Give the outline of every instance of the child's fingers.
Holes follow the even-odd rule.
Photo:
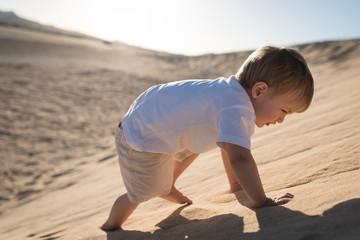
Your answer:
[[[292,198],[295,196],[289,193],[286,193],[282,195],[279,197],[284,198]]]
[[[276,205],[283,205],[289,202],[291,200],[287,199],[282,199],[277,201],[276,200]]]
[[[270,198],[267,199],[267,201],[264,206],[273,206],[282,205],[288,203],[294,196],[295,195],[288,193],[284,193],[286,194],[282,194],[282,195]]]
[[[293,198],[294,196],[295,195],[288,193],[286,193],[280,196],[275,197],[279,199],[288,198]]]
[[[282,205],[288,203],[290,200],[291,199],[295,196],[294,195],[289,193],[286,193],[284,194],[273,198],[275,205]]]

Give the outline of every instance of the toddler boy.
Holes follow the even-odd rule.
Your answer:
[[[121,173],[127,192],[118,198],[113,205],[108,219],[101,228],[105,230],[113,230],[119,228],[140,203],[157,196],[176,203],[185,204],[192,204],[191,200],[180,192],[174,185],[175,181],[186,168],[192,163],[199,154],[220,146],[224,165],[230,185],[231,192],[243,189],[246,194],[255,207],[272,206],[284,204],[287,198],[293,198],[292,194],[287,193],[277,197],[269,198],[265,195],[256,164],[250,151],[250,138],[254,131],[254,126],[261,127],[283,122],[287,115],[296,112],[304,112],[309,106],[313,96],[314,88],[313,79],[306,62],[299,52],[293,49],[266,46],[258,49],[249,56],[235,76],[210,80],[186,80],[153,86],[139,96],[132,104],[122,121],[116,129],[116,146],[118,151]]]

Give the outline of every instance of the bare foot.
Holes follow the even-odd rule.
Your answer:
[[[191,204],[193,203],[192,200],[191,200],[185,196],[173,186],[170,193],[166,195],[160,196],[162,198],[169,201],[176,203],[182,204],[186,203],[187,204]]]

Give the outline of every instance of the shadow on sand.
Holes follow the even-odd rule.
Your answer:
[[[233,214],[228,214],[218,215],[207,219],[195,220],[190,220],[180,215],[181,211],[188,206],[183,206],[174,211],[171,215],[156,225],[160,228],[153,233],[137,231],[123,231],[107,232],[107,240],[130,239],[170,239],[174,240],[187,239],[191,240],[198,239],[216,240],[227,239],[309,239],[359,239],[360,233],[360,198],[356,198],[336,205],[331,209],[324,211],[322,215],[309,216],[299,211],[293,211],[282,206],[254,209],[260,228],[259,232],[247,233],[243,232],[244,227],[243,218]]]

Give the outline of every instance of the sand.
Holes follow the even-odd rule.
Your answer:
[[[257,163],[267,196],[289,192],[295,195],[294,199],[284,206],[253,209],[242,190],[233,194],[226,193],[228,185],[220,154],[218,149],[202,154],[178,180],[176,187],[194,201],[194,205],[186,206],[178,205],[156,198],[140,205],[134,213],[123,226],[126,231],[104,232],[97,228],[106,220],[114,199],[125,191],[119,171],[113,137],[115,126],[136,96],[150,86],[158,83],[191,78],[214,78],[234,74],[250,52],[242,52],[192,57],[164,53],[133,47],[120,43],[110,43],[89,39],[72,38],[0,26],[0,231],[1,239],[228,239],[357,239],[360,234],[360,136],[359,120],[360,116],[360,39],[314,43],[296,46],[305,56],[315,79],[315,96],[311,106],[305,113],[289,115],[283,124],[257,129],[252,139],[252,152]]]

